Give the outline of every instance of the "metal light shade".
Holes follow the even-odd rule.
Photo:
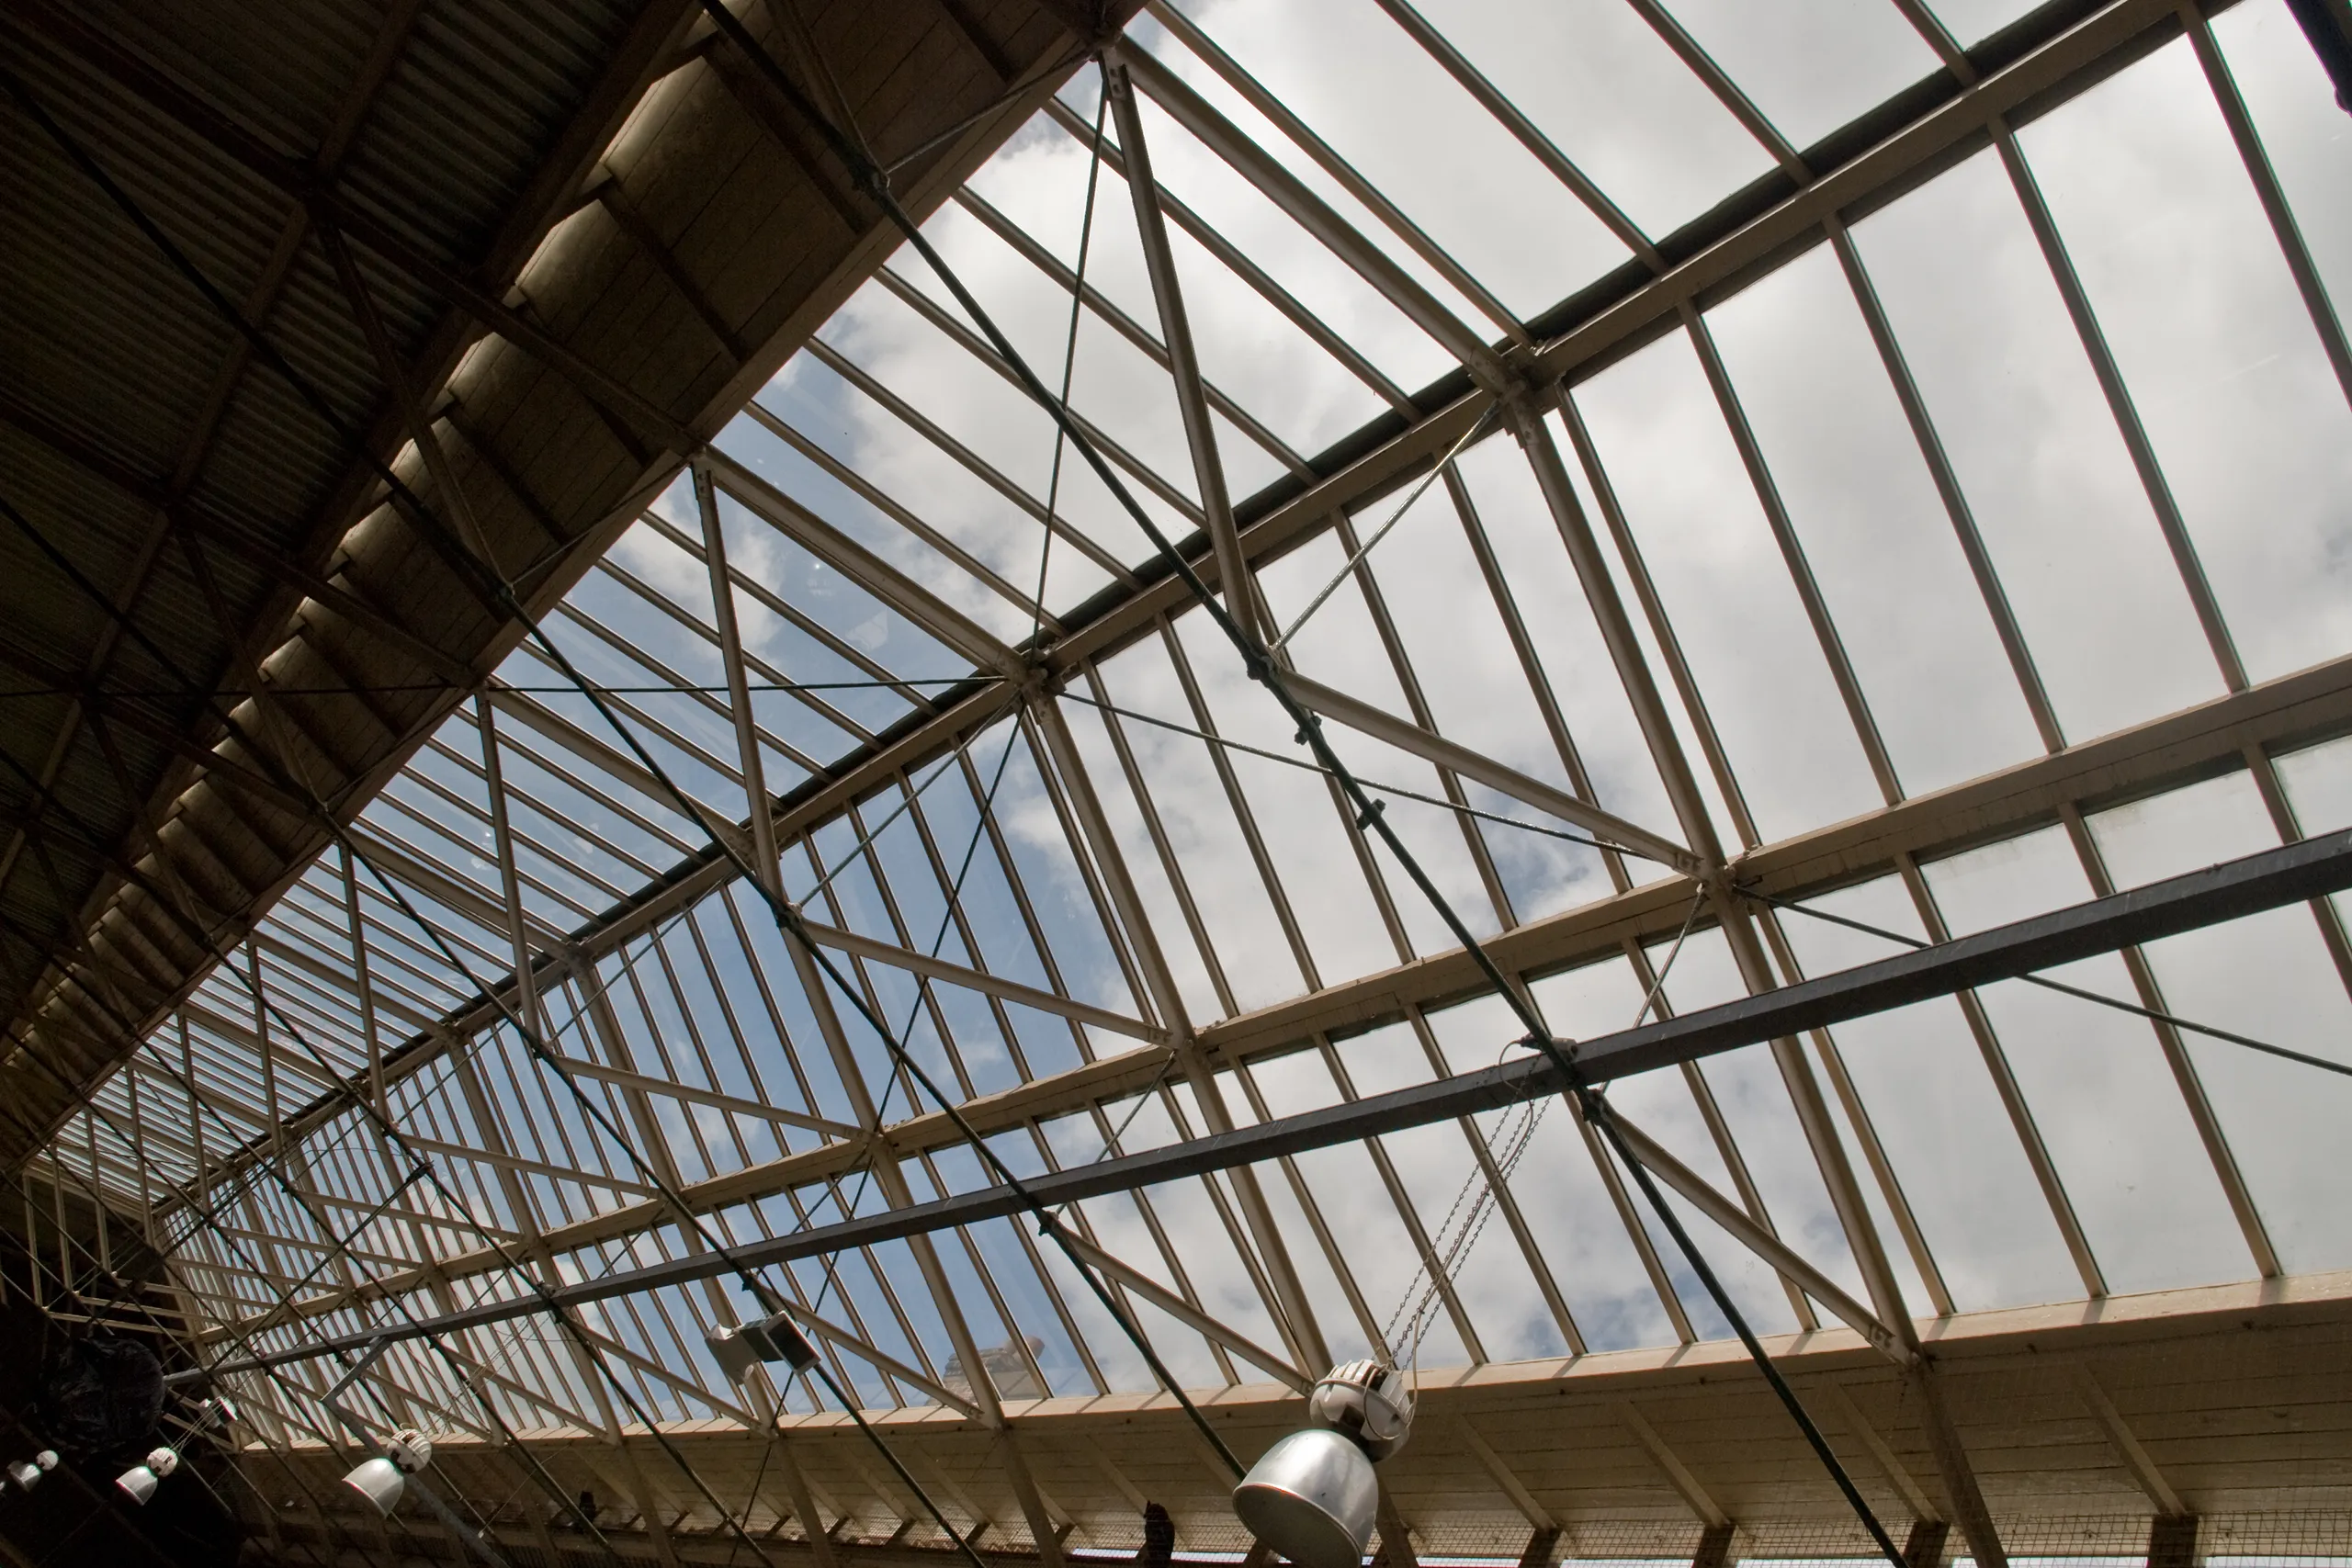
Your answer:
[[[1268,1548],[1303,1568],[1359,1568],[1375,1527],[1379,1486],[1370,1459],[1351,1438],[1327,1428],[1315,1428],[1296,1432],[1277,1442],[1252,1468],[1233,1495],[1234,1510],[1246,1528]]]
[[[365,1461],[345,1475],[344,1483],[363,1496],[382,1514],[388,1517],[392,1513],[405,1488],[405,1475],[391,1459],[379,1456]]]
[[[178,1466],[179,1456],[174,1450],[159,1447],[149,1453],[143,1462],[130,1469],[117,1478],[117,1485],[133,1503],[143,1505],[154,1495],[161,1479],[173,1473]]]

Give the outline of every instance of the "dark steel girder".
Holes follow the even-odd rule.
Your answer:
[[[1820,1028],[2320,897],[2352,886],[2352,829],[2346,829],[1761,994],[1582,1043],[1571,1054],[1589,1081],[1598,1083]],[[1498,1109],[1564,1089],[1563,1078],[1545,1058],[1531,1055],[1483,1070],[1028,1179],[1035,1199],[1057,1205],[1361,1140]],[[993,1187],[739,1247],[734,1258],[756,1268],[1023,1213],[1028,1202],[1005,1187]],[[532,1299],[498,1302],[212,1367],[209,1375],[254,1371],[362,1348],[377,1337],[405,1337],[484,1326],[539,1311]],[[731,1270],[731,1262],[706,1252],[558,1289],[554,1296],[567,1307],[713,1278]]]

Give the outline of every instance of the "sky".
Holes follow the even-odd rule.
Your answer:
[[[2245,0],[2211,29],[2312,271],[2303,292],[2198,53],[2181,37],[1805,248],[1634,352],[1576,375],[1547,421],[1726,850],[1769,845],[2223,695],[2352,652],[2352,412],[2319,326],[2352,291],[2352,133],[2281,0]],[[1295,755],[1289,725],[1196,610],[1085,670],[1057,701],[1184,1013],[1159,1018],[1035,728],[997,714],[967,746],[785,847],[785,886],[817,919],[1138,1019],[1199,1027],[1453,946],[1441,920],[1391,864],[1369,872],[1320,778],[1164,726]],[[2352,1088],[2015,983],[1870,1018],[1804,1043],[1911,1312],[1967,1311],[2251,1278],[2262,1245],[2292,1274],[2352,1267],[2335,1150]],[[929,318],[947,294],[905,250],[780,371],[718,444],[787,509],[723,479],[717,520],[753,682],[865,682],[754,697],[765,787],[779,794],[911,715],[970,662],[807,548],[796,507],[1015,645],[1146,563],[1150,546],[1035,407]],[[1287,626],[1392,514],[1396,525],[1287,644],[1297,670],[1668,837],[1682,828],[1526,455],[1498,434],[1410,504],[1386,495],[1261,570],[1259,590]],[[1483,337],[1577,294],[1631,253],[1372,0],[1189,0],[1128,35]],[[1567,1109],[1482,1118],[1491,1147],[1521,1150],[1495,1211],[1463,1130],[1444,1124],[1256,1171],[1331,1354],[1367,1353],[1424,1280],[1404,1210],[1442,1247],[1476,1215],[1424,1339],[1385,1348],[1429,1369],[1670,1343],[1678,1333],[1641,1250],[1655,1248],[1700,1336],[1727,1332],[1654,1225],[1632,1215]],[[259,964],[300,1033],[220,975],[102,1102],[177,1105],[215,1149],[242,1130],[175,1086],[188,1066],[233,1105],[272,1104],[281,1074],[364,1066],[369,1026],[347,981],[353,907],[369,939],[381,1038],[398,1041],[511,967],[479,711],[470,703],[362,817],[362,835],[441,877],[401,878],[447,953],[366,872],[322,861],[271,918]],[[756,898],[715,892],[544,998],[557,1050],[692,1091],[591,1095],[693,1182],[815,1148],[855,1111],[845,1066],[890,1122],[933,1107],[854,1019],[837,1056]],[[1238,413],[1215,422],[1230,493],[1246,498],[1454,367],[1442,344],[1148,97],[1140,109],[1204,377]],[[1126,182],[1088,152],[1099,95],[1085,69],[926,228],[1023,354],[1107,439],[1161,528],[1190,534],[1199,494],[1169,376],[1069,292],[992,225],[1009,225],[1155,339],[1159,328]],[[1773,154],[1623,0],[1433,0],[1421,14],[1648,237],[1658,240],[1773,169]],[[449,1185],[364,1233],[379,1263],[477,1246],[462,1222],[560,1230],[643,1196],[614,1140],[501,1029],[398,1089]],[[555,633],[691,795],[730,820],[744,813],[701,516],[683,479],[571,594]],[[2278,843],[2280,826],[2244,771],[1836,891],[1820,908],[1916,938],[1996,924]],[[526,909],[552,934],[572,931],[700,845],[687,815],[551,729],[610,733],[525,649],[492,712]],[[1857,1295],[1863,1283],[1792,1106],[1789,1061],[1758,1046],[1618,1083],[1611,1102]],[[1676,0],[1667,9],[1791,146],[1802,149],[1938,69],[1936,53],[1888,0]],[[2352,1008],[2312,911],[2295,908],[2154,944],[2144,957],[2165,1007],[2339,1060]],[[865,996],[955,1097],[980,1097],[1141,1046],[1137,1039],[868,963]],[[981,1345],[1035,1338],[1049,1388],[1147,1387],[1149,1375],[1063,1262],[1001,1222],[940,1248]],[[1247,1123],[1491,1064],[1518,1031],[1487,998],[1222,1074],[1227,1112]],[[1589,848],[1397,797],[1389,818],[1481,937],[1611,896],[1611,871]],[[1283,1346],[1225,1178],[1082,1205],[1096,1243],[1269,1348]],[[1686,942],[1537,979],[1532,994],[1556,1033],[1584,1038],[1744,993],[1729,945],[1704,923]],[[908,1248],[793,1270],[816,1308],[936,1377],[953,1350]],[[994,1145],[1019,1171],[1127,1150],[1202,1134],[1211,1122],[1182,1077]],[[708,1297],[674,1291],[597,1309],[614,1337],[721,1390],[696,1341]],[[2352,741],[2276,759],[2286,810],[2304,833],[2352,824]],[[1764,1264],[1695,1214],[1691,1228],[1761,1331],[1792,1330],[1798,1308]],[[721,1212],[741,1237],[884,1204],[854,1177]],[[1777,925],[1799,973],[1828,973],[1895,948],[1790,912]],[[1188,1383],[1263,1376],[1147,1305],[1153,1341]],[[354,1196],[384,1177],[348,1116],[313,1139],[320,1179]],[[1371,780],[1442,795],[1428,762],[1333,726],[1340,753]],[[684,1250],[667,1230],[563,1256],[577,1279]],[[990,1182],[968,1149],[906,1168],[914,1197]],[[591,1393],[523,1327],[498,1341],[581,1409]],[[1935,6],[1962,46],[2017,18],[2014,0]],[[486,1117],[537,1169],[504,1184],[476,1160]],[[877,1405],[928,1397],[850,1356],[842,1371]],[[2134,976],[2107,957],[2059,977],[2130,997]],[[1470,783],[1470,806],[1544,828],[1536,809]],[[648,1403],[684,1418],[711,1402],[646,1378]],[[2259,1237],[2231,1210],[2215,1149],[2252,1194]],[[1361,357],[1344,364],[1284,311],[1314,317]],[[187,1252],[235,1274],[227,1244],[199,1234]],[[273,1227],[316,1229],[262,1184]]]

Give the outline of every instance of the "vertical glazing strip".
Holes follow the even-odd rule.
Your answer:
[[[1990,124],[1993,138],[2120,431],[2227,689],[2233,693],[2246,689],[2247,678],[2194,546],[2149,438],[2068,253],[2015,137],[2006,120],[1996,116]]]
[[[2099,1265],[2002,1044],[1979,998],[1972,988],[1954,993],[1982,1057],[2089,1299],[2096,1301],[2109,1294]],[[1951,934],[1915,860],[1907,853],[1898,853],[1894,862],[1930,942],[1950,942]]]
[[[1938,492],[2045,750],[2055,752],[2065,745],[2064,737],[2022,632],[1961,486],[1876,291],[1843,220],[1834,214],[1825,221],[1833,246]]]
[[[2274,231],[2274,235],[2346,399],[2352,400],[2352,355],[2340,318],[2320,276],[2274,169],[2201,7],[2184,0],[2178,6],[2180,18]]]
[[[1753,490],[1885,804],[1899,804],[1903,792],[1882,736],[1781,498],[1702,316],[1686,299],[1679,305],[1681,319],[1749,479]]]
[[[2273,1280],[2284,1273],[2276,1249],[2191,1056],[2175,1026],[2160,1019],[2151,1022],[2184,1102],[2261,1277]],[[2097,897],[2107,897],[2116,890],[2096,841],[2075,804],[2061,806],[2059,815]],[[2135,944],[2120,950],[2142,1007],[2157,1011],[2165,1010],[2163,997],[2143,949]]]

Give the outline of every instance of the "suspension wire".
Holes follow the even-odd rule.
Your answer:
[[[1094,46],[1082,42],[1065,51],[1045,69],[1029,72],[1027,80],[1007,88],[978,110],[892,160],[885,168],[894,175],[928,152],[952,140],[998,112],[1035,85],[1084,61]]]
[[[555,667],[574,684],[666,793],[673,797],[683,813],[699,822],[701,815],[633,730],[629,728],[521,602],[492,564],[478,559],[443,524],[389,464],[379,459],[319,391],[152,220],[131,197],[65,132],[13,74],[0,68],[0,81],[64,151],[124,210],[175,266],[251,344],[259,358],[283,378],[325,423],[350,444],[387,486],[396,508],[412,522],[449,567],[490,604],[520,625]],[[738,848],[712,831],[712,842],[767,901],[781,929],[803,944],[817,967],[837,987],[864,1022],[873,1029],[893,1056],[942,1107],[944,1112],[1001,1181],[1026,1201],[1045,1233],[1055,1240],[1107,1314],[1119,1325],[1162,1386],[1182,1407],[1211,1448],[1238,1477],[1244,1469],[1164,1362],[1136,1323],[1132,1321],[1062,1229],[1061,1224],[973,1128],[956,1102],[945,1094],[907,1050],[827,953],[816,944],[798,908],[768,885]],[[537,1036],[537,1030],[522,1021],[502,998],[492,997],[493,1003],[506,1014],[533,1055],[558,1073],[592,1119],[597,1122],[695,1231],[735,1270],[768,1311],[781,1310],[782,1303],[769,1285],[739,1259],[730,1246],[718,1239],[606,1116]],[[408,916],[424,931],[452,966],[471,977],[471,970],[430,924],[418,915],[405,896],[361,850],[312,793],[312,812],[333,838],[351,852],[375,875]],[[707,0],[715,20],[751,52],[756,62],[784,84],[795,102],[805,107],[806,101],[773,61],[722,5]],[[875,166],[861,149],[842,138],[813,107],[808,107],[852,168],[871,171]],[[252,741],[234,716],[215,705],[217,715],[261,758],[269,755]],[[177,673],[176,667],[118,611],[120,623]],[[1099,472],[1105,472],[1099,455],[1073,430],[1072,440]],[[889,203],[899,222],[911,230],[911,222],[893,200]],[[918,234],[916,243],[927,256],[934,254]],[[62,556],[54,557],[67,570],[74,570]],[[1023,375],[1034,382],[1023,361],[1019,363]],[[933,1504],[933,1511],[945,1529],[944,1517]],[[113,612],[111,601],[99,594],[99,601]],[[713,1501],[731,1521],[733,1515]],[[19,517],[19,526],[31,527]],[[765,1562],[765,1552],[753,1549]]]
[[[1335,575],[1310,601],[1287,627],[1265,645],[1269,654],[1288,645],[1310,618],[1352,576],[1375,546],[1381,543],[1442,474],[1466,447],[1496,427],[1500,416],[1500,403],[1490,406],[1423,475],[1381,525],[1351,554]]]
[[[2352,1066],[2311,1055],[2193,1020],[2035,974],[2020,974],[2013,979],[2140,1018],[2341,1076],[2352,1077]],[[1919,951],[1939,945],[1763,891],[1752,886],[1739,886],[1736,889],[1745,897]]]
[[[1081,214],[1081,222],[1061,377],[1061,396],[1068,400],[1073,382],[1086,276],[1090,260],[1102,159],[1102,134],[1108,104],[1107,82],[1100,95]],[[1057,511],[1067,439],[1058,425],[1056,429],[1041,534],[1041,547],[1035,589],[1032,596],[1032,643],[1041,635],[1045,615],[1045,602],[1054,536],[1052,522]],[[1016,724],[986,793],[973,839],[964,859],[967,871],[985,826],[1019,729]],[[874,1168],[870,1161],[864,1163],[856,1188],[843,1212],[850,1213],[862,1201]],[[949,916],[961,891],[964,871],[960,869],[950,897],[949,908],[932,947],[934,957],[944,938]],[[923,991],[919,979],[918,995],[900,1033],[910,1033],[918,1017]],[[877,1121],[898,1086],[900,1075],[894,1072],[876,1108]],[[827,1255],[823,1290],[835,1288],[836,1273],[831,1255]]]
[[[353,1242],[392,1201],[430,1172],[418,1160],[406,1178],[347,1235],[340,1235],[293,1182],[270,1161],[267,1166],[272,1175],[329,1243],[317,1265],[291,1287],[281,1288],[220,1217],[215,1204],[192,1197],[166,1177],[164,1185],[177,1191],[204,1224],[209,1224],[241,1265],[270,1292],[286,1315],[285,1322],[299,1327],[305,1322],[294,1301],[294,1294],[338,1255],[372,1278],[374,1272],[352,1248]],[[469,1377],[440,1337],[423,1326],[400,1299],[394,1297],[394,1305],[412,1325],[416,1325],[458,1383],[472,1393],[505,1439],[501,1445],[522,1454],[527,1479],[538,1484],[560,1506],[570,1507],[569,1501],[534,1452],[520,1443],[482,1390]],[[85,1110],[102,1121],[117,1140],[134,1152],[144,1166],[153,1168],[153,1160],[143,1153],[141,1143],[128,1136],[106,1109],[94,1099],[84,1101]],[[69,976],[73,984],[129,1034],[129,1024],[107,999],[77,976]],[[278,1325],[267,1323],[246,1326],[227,1323],[232,1340],[251,1350],[254,1337]],[[167,1067],[168,1075],[189,1095],[190,1100],[227,1125],[219,1110],[203,1101],[193,1085]],[[266,1370],[270,1381],[294,1399],[314,1398],[273,1368]],[[34,1052],[28,1059],[71,1094],[72,1087],[54,1067]],[[619,1555],[606,1538],[590,1523],[587,1529],[617,1561]],[[99,1201],[95,1166],[87,1185],[92,1189],[93,1201]],[[402,1391],[424,1403],[438,1404],[415,1391]],[[52,1166],[61,1172],[69,1168],[52,1157]],[[348,1363],[349,1356],[337,1351],[337,1359]],[[455,1412],[442,1406],[442,1413],[454,1417]],[[476,1523],[488,1527],[475,1510]],[[288,1245],[308,1245],[291,1237]]]
[[[1620,1154],[1630,1162],[1630,1150],[1603,1098],[1594,1095],[1564,1047],[1475,936],[1324,736],[1319,720],[1288,689],[1283,671],[1222,604],[1077,424],[1067,406],[1054,400],[1016,348],[892,194],[886,175],[827,119],[720,0],[701,0],[707,15],[852,172],[858,186],[901,231],[1039,405],[1066,430],[1074,446],[1241,657],[1247,673],[1265,686],[1297,727],[1298,738],[1329,771],[1358,812],[1359,826],[1378,835],[1481,972],[1527,1028],[1526,1042],[1550,1060]],[[1636,1179],[1714,1301],[1894,1568],[1905,1568],[1903,1557],[1795,1395],[1762,1348],[1647,1174],[1635,1163]]]
[[[7,68],[0,68],[0,87],[7,87],[9,94],[15,98],[85,174],[92,179],[92,184],[96,184],[198,291],[200,291],[209,304],[236,328],[262,362],[271,367],[314,412],[361,456],[363,460],[374,472],[377,472],[377,478],[381,478],[398,508],[433,547],[445,558],[445,561],[461,581],[468,581],[468,588],[473,588],[475,592],[481,592],[488,603],[525,627],[525,632],[546,652],[547,660],[573,682],[586,699],[629,749],[686,816],[701,824],[701,816],[667,772],[517,599],[513,585],[500,576],[493,564],[479,562],[461,542],[450,536],[441,521],[407,485],[400,475],[376,454],[327,400],[163,231],[139,205],[139,202],[131,200],[131,195],[119,186],[82,145],[74,141],[17,76],[7,71]],[[1073,1269],[1077,1269],[1113,1319],[1117,1321],[1169,1393],[1184,1409],[1199,1431],[1236,1476],[1242,1474],[1242,1466],[1159,1357],[1149,1341],[1116,1304],[1111,1294],[1084,1261],[1045,1204],[1035,1197],[963,1115],[962,1110],[942,1092],[919,1063],[917,1063],[871,1008],[827,953],[817,946],[797,908],[770,886],[735,846],[716,832],[709,832],[713,842],[767,900],[780,927],[803,944],[817,967],[834,985],[860,1017],[882,1037],[882,1043],[891,1051],[891,1055],[896,1055],[901,1066],[908,1067],[999,1178],[1029,1199],[1030,1205],[1040,1219],[1040,1229],[1045,1229],[1061,1247]],[[508,1009],[508,1004],[501,997],[491,998],[514,1026],[524,1043],[542,1063],[546,1063],[569,1089],[586,1114],[629,1156],[658,1191],[689,1226],[730,1267],[768,1313],[783,1307],[783,1300],[776,1295],[776,1291],[742,1261],[727,1242],[710,1235],[710,1228],[621,1133],[593,1099],[539,1038],[537,1030]],[[641,1421],[654,1438],[763,1563],[772,1563],[772,1560],[744,1530],[729,1508],[710,1493],[710,1490],[664,1432],[645,1415],[638,1402],[576,1323],[560,1310],[560,1303],[546,1291],[546,1285],[518,1266],[517,1273],[554,1313]],[[306,795],[311,810],[327,833],[371,872],[412,921],[413,920],[459,974],[466,974],[468,978],[474,978],[469,966],[457,954],[457,951],[450,947],[435,926],[427,922],[397,886],[387,877],[374,861],[368,861],[316,793],[301,786],[301,792],[297,795],[297,800]],[[51,559],[88,591],[114,619],[182,682],[189,679],[113,601],[96,592],[96,585],[88,582],[73,564],[43,539],[18,513],[14,513],[14,508],[8,509],[17,525],[41,542],[46,553],[50,552]],[[853,1420],[855,1420],[895,1471],[922,1501],[951,1540],[955,1540],[974,1564],[974,1568],[986,1568],[967,1540],[959,1535],[953,1526],[948,1526],[948,1518],[888,1448],[852,1401],[843,1400]],[[232,712],[213,702],[214,713],[271,771],[280,771],[268,751],[253,741]],[[863,148],[852,148],[847,141],[840,141],[840,134],[832,130],[832,139],[856,160],[851,167],[874,167]],[[512,1260],[505,1246],[476,1223],[474,1226],[482,1229],[482,1236],[503,1260]],[[406,1150],[408,1142],[373,1107],[367,1107],[372,1117],[381,1122],[390,1138],[399,1139]],[[777,76],[782,73],[776,68],[774,59],[769,59],[766,51],[752,44],[752,54]],[[741,24],[737,24],[724,5],[714,5],[722,24],[741,32]],[[354,307],[365,306],[365,280],[356,283],[363,294],[352,303]],[[825,1382],[837,1395],[841,1391],[829,1373],[823,1375]],[[441,1187],[440,1176],[435,1176],[435,1187]],[[488,996],[487,987],[477,985]],[[365,1098],[360,1098],[362,1107],[367,1105]],[[1013,701],[1018,701],[1018,691],[1013,694]],[[341,244],[338,234],[334,244]],[[708,833],[708,823],[702,823]],[[297,1039],[304,1039],[297,1031]],[[256,987],[256,999],[261,999]],[[986,1368],[978,1368],[986,1375]],[[277,1010],[273,1004],[265,1004]],[[356,269],[352,276],[357,280]],[[795,98],[797,98],[797,89],[795,89]],[[831,122],[826,122],[830,130]]]
[[[1395,784],[1362,778],[1357,781],[1368,791],[1440,807],[1474,819],[1515,828],[1581,846],[1644,859],[1657,859],[1642,850],[1628,848],[1576,833],[1530,822]],[[1062,698],[1219,747],[1327,777],[1337,777],[1316,763],[1091,697],[1070,686],[1057,694]]]
[[[1106,68],[1100,54],[1094,56],[1100,83],[1092,142],[1090,146],[1088,169],[1061,378],[1061,399],[1067,404],[1072,389],[1101,171],[1103,165],[1102,137],[1110,94]],[[1066,433],[1057,424],[1044,520],[1041,524],[1042,541],[1036,589],[1032,597],[1034,609],[1031,642],[1035,642],[1042,630],[1048,567],[1054,536],[1052,521],[1057,513],[1067,445]]]
[[[628,1407],[631,1414],[718,1514],[773,1568],[773,1559],[752,1539],[612,1368],[585,1329],[574,1323],[547,1287],[516,1258],[502,1238],[475,1217],[469,1206],[413,1148],[399,1127],[363,1094],[352,1100],[413,1163],[424,1165],[437,1192],[561,1324],[571,1339]],[[233,714],[216,701],[211,705],[215,716],[297,801],[307,799],[307,809],[331,838],[369,871],[405,915],[417,925],[447,963],[510,1018],[538,1060],[560,1060],[501,998],[497,998],[334,817],[314,792],[287,771],[270,750],[261,745]],[[11,503],[0,497],[0,510],[129,636],[177,677],[187,679],[176,661],[109,599]],[[671,1188],[632,1147],[567,1070],[555,1068],[582,1106],[708,1241],[708,1235]],[[254,979],[232,963],[226,967],[301,1048],[329,1082],[341,1081],[334,1065]],[[108,1012],[129,1038],[137,1039],[135,1028],[67,969],[62,974]],[[167,901],[160,901],[167,915],[209,948],[211,939]],[[279,1181],[322,1231],[333,1230],[297,1190],[280,1175]],[[403,1296],[390,1295],[394,1307],[413,1327],[419,1325]],[[435,1341],[436,1349],[456,1367],[451,1352]],[[61,811],[66,810],[45,791],[37,791]],[[20,765],[9,757],[9,766],[29,781]],[[191,1100],[203,1103],[190,1084]]]
[[[1425,1256],[1384,1330],[1383,1338],[1395,1364],[1418,1363],[1418,1351],[1434,1318],[1441,1277],[1451,1277],[1455,1265],[1469,1255],[1499,1203],[1499,1191],[1532,1144],[1533,1133],[1555,1100],[1545,1096],[1508,1108],[1487,1141],[1490,1154],[1498,1146],[1507,1152],[1496,1160],[1493,1179],[1476,1162],[1435,1233],[1443,1245],[1434,1261]],[[1704,887],[1695,890],[1690,909],[1629,1028],[1639,1028],[1647,1018],[1694,925],[1704,900]],[[1465,1201],[1472,1205],[1457,1234],[1453,1229]],[[1396,1331],[1401,1324],[1410,1329],[1409,1337],[1400,1340]],[[1506,1045],[1497,1057],[1498,1065],[1510,1047]]]
[[[1017,724],[1008,729],[1006,741],[980,802],[974,829],[948,892],[939,926],[930,945],[930,956],[936,958],[952,925],[965,882],[975,858],[1020,733]],[[915,993],[899,1032],[902,1038],[910,1036],[930,995],[926,980],[919,975],[913,977]],[[848,1215],[862,1201],[875,1168],[872,1154],[863,1159],[857,1187],[842,1212]],[[897,1089],[900,1075],[894,1070],[875,1110],[877,1125]],[[820,1303],[826,1291],[835,1288],[837,1272],[832,1253],[824,1258],[825,1278],[816,1301]]]

